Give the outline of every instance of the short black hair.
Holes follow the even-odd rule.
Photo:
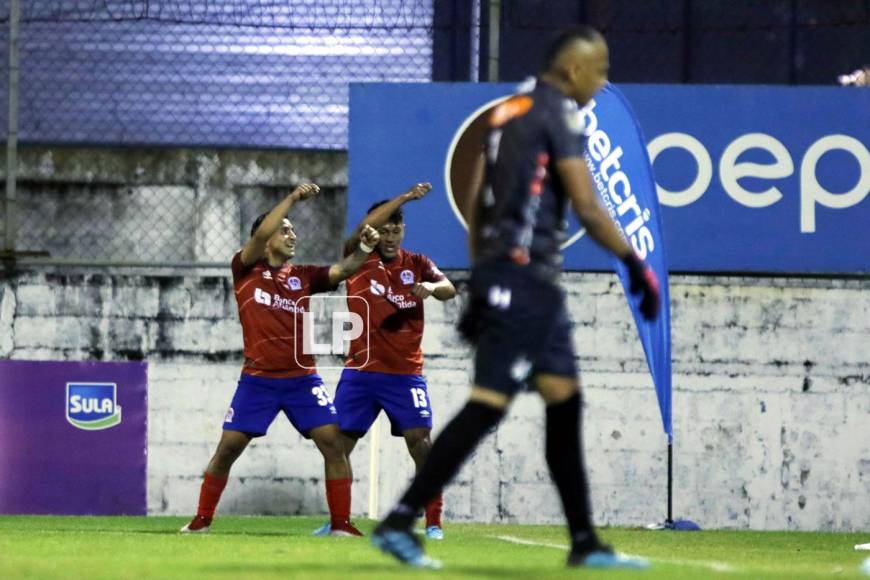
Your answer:
[[[267,216],[269,212],[265,212],[260,215],[256,218],[252,224],[250,232],[250,236],[253,237],[253,236],[259,227]]]
[[[388,217],[388,222],[396,224],[400,224],[404,223],[404,216],[403,211],[401,207],[399,207]],[[366,215],[370,214],[374,210],[390,201],[389,199],[385,199],[375,203],[367,210]]]
[[[598,40],[603,40],[603,35],[596,29],[586,25],[582,25],[562,31],[550,44],[545,52],[542,69],[543,72],[550,70],[563,50],[572,43],[578,40],[589,42],[594,42]]]

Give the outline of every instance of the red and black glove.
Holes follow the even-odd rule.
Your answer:
[[[659,288],[659,283],[655,272],[632,251],[622,260],[628,270],[630,282],[630,293],[635,294],[641,294],[639,309],[645,320],[653,320],[657,315],[660,303]]]

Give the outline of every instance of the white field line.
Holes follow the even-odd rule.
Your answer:
[[[511,543],[521,545],[537,546],[557,549],[566,551],[570,548],[564,544],[553,544],[533,541],[511,536],[501,535],[499,536],[493,536],[492,538]]]
[[[693,567],[699,567],[709,569],[716,572],[735,572],[738,570],[730,565],[722,562],[695,560],[688,560],[664,558],[656,558],[652,561],[658,562]],[[492,537],[496,539],[514,544],[552,548],[567,551],[569,550],[569,546],[564,544],[554,544],[534,541],[512,536],[501,535]]]

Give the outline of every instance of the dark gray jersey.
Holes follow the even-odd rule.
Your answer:
[[[565,238],[567,195],[555,166],[556,160],[572,157],[581,157],[583,152],[582,126],[576,102],[548,84],[539,81],[532,92],[515,95],[495,108],[489,118],[490,129],[487,140],[486,161],[486,175],[478,206],[479,239],[478,244],[478,261],[509,260],[521,265],[532,265],[533,269],[548,276],[554,276],[562,269],[560,247]]]

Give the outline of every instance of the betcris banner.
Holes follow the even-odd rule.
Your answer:
[[[619,258],[610,257],[625,291],[653,379],[665,433],[672,439],[672,387],[670,305],[667,258],[655,182],[647,153],[642,131],[630,106],[621,92],[612,85],[607,85],[581,112],[581,120],[586,141],[585,160],[600,200],[624,238],[640,257],[652,268],[660,282],[661,313],[652,321],[644,319],[639,309],[640,297],[630,293],[630,279],[627,269]]]
[[[619,89],[636,113],[652,160],[670,271],[687,272],[870,274],[870,151],[870,91],[857,88],[712,86],[621,85]],[[432,181],[435,190],[424,199],[406,207],[406,247],[429,255],[441,268],[467,268],[468,264],[462,200],[487,112],[518,88],[509,84],[375,84],[351,84],[349,226],[355,225],[374,201],[393,196],[420,181]],[[610,259],[573,220],[564,249],[566,270],[611,271]]]

